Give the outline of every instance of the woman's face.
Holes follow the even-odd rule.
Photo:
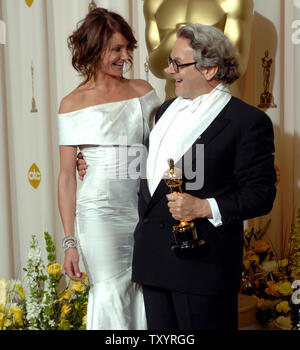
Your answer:
[[[99,65],[99,70],[103,73],[114,76],[122,76],[124,64],[129,60],[132,51],[129,47],[129,42],[121,33],[117,32],[112,35],[107,48],[102,55],[102,59]]]

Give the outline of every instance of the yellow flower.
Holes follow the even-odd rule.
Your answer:
[[[72,292],[70,290],[66,289],[65,289],[61,295],[61,298],[60,296],[59,301],[65,300],[69,300],[72,296]]]
[[[257,308],[260,309],[262,308],[264,304],[264,300],[263,298],[259,298],[255,295],[252,296],[257,300]]]
[[[0,313],[0,330],[3,329],[4,329],[4,330],[12,324],[11,320],[7,317],[8,316],[2,313]]]
[[[70,330],[72,327],[68,320],[61,320],[61,322],[59,324],[59,329],[64,330]]]
[[[84,288],[83,284],[79,281],[72,281],[72,283],[71,290],[74,291],[81,292],[85,289]]]
[[[47,269],[47,272],[51,275],[55,275],[59,274],[62,270],[62,265],[58,264],[59,263],[55,263],[50,265],[49,265]]]
[[[83,307],[83,312],[85,316],[87,313],[87,302],[84,302]]]
[[[72,309],[69,305],[65,304],[64,304],[61,309],[61,318],[64,318]]]
[[[291,310],[291,306],[290,308],[288,301],[283,301],[279,303],[276,306],[276,311],[278,312],[282,312],[287,313]]]
[[[268,287],[266,289],[265,287],[265,292],[270,295],[277,297],[281,296],[280,295],[279,291],[278,293],[279,285],[277,284],[273,281],[268,281],[267,283]]]
[[[295,280],[299,280],[300,278],[300,269],[298,268],[296,268],[293,272],[292,270],[291,277]]]
[[[292,327],[291,321],[290,317],[280,316],[275,320],[275,324],[279,329],[286,330],[290,330]]]
[[[248,269],[250,268],[250,264],[251,262],[255,262],[257,265],[259,262],[259,257],[251,250],[247,251],[249,252],[244,252],[243,264],[244,264],[245,269],[249,270]]]
[[[84,282],[88,284],[89,286],[89,282],[86,272],[84,272],[85,277],[86,276],[84,280],[81,282]]]
[[[270,247],[271,246],[267,243],[261,240],[258,240],[253,242],[253,251],[257,253],[262,253],[267,251]]]
[[[17,290],[22,300],[25,300],[25,295],[24,288],[22,286],[16,285],[15,287]]]
[[[282,268],[286,267],[287,266],[289,261],[287,260],[289,259],[281,259],[283,260],[279,260],[278,263],[279,267]]]
[[[292,294],[293,293],[291,284],[290,282],[286,280],[287,281],[280,282],[279,285],[278,291],[283,295],[287,296]]]
[[[244,231],[244,236],[248,236],[251,232],[252,230],[249,228],[245,228]]]
[[[6,304],[7,296],[6,294],[7,282],[5,279],[6,278],[0,278],[0,304]]]
[[[243,260],[243,264],[246,270],[249,270],[250,266],[250,261],[248,260]]]
[[[14,317],[14,321],[18,323],[19,325],[23,325],[22,314],[23,316],[23,314],[21,309],[17,307],[14,307],[9,310],[12,312],[12,313]]]

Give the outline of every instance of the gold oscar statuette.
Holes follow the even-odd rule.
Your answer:
[[[90,4],[89,2],[89,10],[87,11],[91,12],[97,8],[97,5],[94,0],[91,0]]]
[[[31,68],[32,84],[32,104],[31,111],[29,112],[33,113],[37,113],[38,111],[38,110],[36,106],[36,102],[34,96],[34,70],[33,63],[31,63]]]
[[[177,257],[182,258],[192,258],[196,256],[199,252],[199,248],[203,246],[205,242],[203,238],[197,233],[196,228],[193,221],[179,221],[178,224],[173,226],[173,232],[175,243],[170,247]],[[166,184],[170,189],[171,193],[182,193],[182,171],[178,168],[174,167],[174,159],[168,159],[169,168],[164,174],[164,180]]]
[[[271,67],[273,62],[272,58],[269,58],[269,52],[270,51],[266,50],[265,55],[262,59],[262,64],[264,81],[263,82],[264,90],[262,94],[261,92],[260,99],[260,104],[257,106],[260,108],[277,108],[277,106],[274,102],[274,98],[272,93],[269,90],[270,85]]]

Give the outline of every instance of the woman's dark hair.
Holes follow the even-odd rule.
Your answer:
[[[77,28],[68,39],[68,46],[71,51],[72,57],[72,65],[81,75],[85,77],[85,82],[91,79],[92,75],[96,72],[96,67],[103,53],[108,48],[108,43],[114,33],[119,32],[129,41],[129,50],[132,51],[137,47],[137,41],[130,27],[123,17],[116,13],[102,8],[97,8],[90,12],[83,20],[78,23]],[[132,58],[130,55],[129,61],[132,65]]]

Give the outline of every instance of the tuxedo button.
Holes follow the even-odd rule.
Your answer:
[[[165,224],[164,223],[160,223],[159,226],[161,229],[165,228]]]
[[[149,218],[145,218],[143,221],[143,223],[147,224],[148,222],[149,224]]]

